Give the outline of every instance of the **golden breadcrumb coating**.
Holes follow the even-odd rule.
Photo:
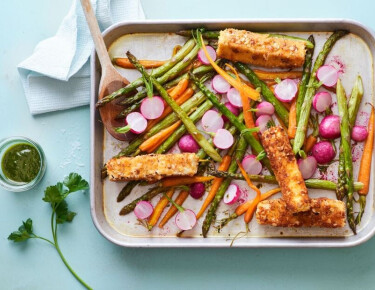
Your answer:
[[[264,67],[276,68],[288,68],[301,67],[304,63],[306,51],[305,43],[303,41],[277,37],[273,37],[268,34],[253,33],[245,30],[229,29],[220,31],[217,53],[218,57]]]
[[[256,216],[257,222],[262,225],[270,225],[280,227],[318,227],[333,228],[344,227],[346,223],[346,210],[344,202],[338,200],[334,200],[326,198],[319,198],[317,199],[311,199],[311,208],[308,212],[292,213],[287,209],[286,202],[281,199],[267,200],[260,202],[257,207]]]
[[[290,211],[294,213],[306,211],[310,209],[310,201],[305,183],[297,163],[295,156],[293,152],[287,135],[284,129],[279,126],[275,126],[268,129],[261,134],[261,140],[265,151],[270,161],[272,169],[281,189],[282,197]]]
[[[154,154],[142,155],[134,157],[127,157],[113,158],[106,163],[107,171],[110,181],[116,181],[145,180],[150,181],[156,181],[168,176],[192,176],[197,173],[199,158],[195,153],[183,153],[179,154]]]

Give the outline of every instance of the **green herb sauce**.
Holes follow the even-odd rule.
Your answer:
[[[32,145],[27,143],[20,143],[12,146],[7,149],[3,156],[1,163],[2,170],[5,177],[13,181],[18,182],[23,182],[27,183],[33,180],[37,175],[40,169],[41,165],[41,161],[39,153],[36,148]]]

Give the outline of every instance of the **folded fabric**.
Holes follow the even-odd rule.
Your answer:
[[[93,48],[93,44],[81,5],[79,0],[73,0],[72,6],[69,12],[62,22],[55,36],[40,42],[36,47],[32,55],[28,58],[19,64],[18,68],[31,114],[37,114],[59,110],[67,109],[88,104],[90,97],[90,81],[89,58]],[[143,9],[139,0],[91,0],[93,8],[95,12],[101,29],[104,30],[114,23],[126,20],[144,19]]]

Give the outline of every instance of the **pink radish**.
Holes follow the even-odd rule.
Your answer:
[[[331,65],[326,65],[322,66],[317,70],[316,75],[319,81],[324,85],[328,87],[333,87],[337,82],[339,75],[338,77],[338,72],[336,68]]]
[[[175,222],[177,226],[179,229],[184,231],[192,229],[196,224],[197,220],[195,213],[192,210],[188,209],[184,209],[184,210],[179,212],[176,216],[175,218]]]
[[[182,137],[181,137],[178,143],[178,146],[182,152],[197,153],[200,147],[199,145],[194,139],[191,135],[186,135]]]
[[[201,121],[203,129],[207,132],[212,132],[214,133],[219,129],[223,128],[224,124],[224,121],[221,115],[216,111],[212,110],[208,110],[203,116]]]
[[[260,161],[256,159],[256,156],[254,155],[248,155],[244,157],[242,161],[242,165],[245,170],[248,174],[254,175],[258,175],[262,170],[262,165]]]
[[[325,164],[331,162],[334,158],[336,154],[330,141],[322,141],[315,144],[312,149],[312,154],[315,158],[318,163],[321,164]]]
[[[216,147],[220,149],[226,149],[230,148],[233,144],[234,143],[234,139],[232,135],[228,130],[224,129],[218,129],[214,135],[213,142]]]
[[[212,80],[212,87],[217,93],[222,94],[227,93],[231,86],[230,85],[221,75],[216,75]]]
[[[274,114],[275,110],[274,106],[270,103],[265,101],[261,101],[256,107],[256,116],[258,117],[262,115],[270,115]]]
[[[323,138],[330,139],[334,139],[340,137],[341,133],[340,128],[340,117],[336,115],[330,115],[323,118],[319,126],[319,133]]]
[[[136,134],[140,134],[145,131],[145,130],[147,126],[147,121],[142,114],[141,114],[137,112],[133,112],[129,114],[128,114],[126,118],[126,121],[127,125],[123,127],[116,128],[115,131],[118,133],[126,133],[130,131]]]
[[[293,100],[296,95],[298,89],[297,85],[295,81],[291,79],[285,79],[276,85],[274,91],[276,98],[282,102],[289,102]]]
[[[228,108],[228,110],[232,112],[235,116],[238,116],[240,112],[239,108],[238,108],[234,106],[229,102],[227,102],[223,105]],[[225,122],[229,121],[227,117],[223,115],[222,117]]]
[[[314,156],[309,156],[303,159],[299,159],[298,162],[299,169],[301,172],[302,176],[304,179],[308,179],[312,177],[316,170],[317,166],[317,161]]]
[[[155,96],[151,97],[147,97],[142,101],[141,105],[140,110],[142,114],[145,118],[150,120],[159,118],[162,114],[164,110],[164,102],[162,98],[158,96]]]
[[[234,106],[238,108],[241,108],[242,106],[242,102],[240,93],[236,88],[232,88],[228,90],[227,95],[228,101]]]
[[[190,190],[189,192],[192,198],[197,199],[201,198],[204,195],[205,191],[205,187],[204,183],[200,182],[198,182],[190,185]]]
[[[145,219],[149,217],[153,212],[153,207],[151,203],[147,201],[139,201],[134,209],[134,212],[137,218],[140,219]]]
[[[232,184],[230,185],[229,185],[224,195],[224,203],[227,204],[234,204],[238,199],[240,195],[240,191],[238,186],[236,184]]]
[[[204,48],[201,48],[198,53],[198,58],[200,61],[201,62],[206,65],[210,64],[210,63],[207,58],[203,49]],[[216,52],[214,48],[210,46],[206,46],[208,53],[213,61],[217,60],[216,59]]]
[[[322,112],[326,111],[330,106],[332,102],[332,97],[330,93],[328,92],[320,92],[316,94],[313,99],[313,106],[316,111],[321,113]]]
[[[351,137],[354,141],[361,142],[365,140],[366,140],[367,136],[368,136],[368,132],[366,127],[362,126],[354,126],[352,130]]]
[[[262,115],[256,119],[255,125],[259,128],[259,132],[261,133],[267,130],[269,126],[268,127],[268,123],[272,120],[271,116],[267,115]]]

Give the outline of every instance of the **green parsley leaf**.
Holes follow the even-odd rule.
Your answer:
[[[87,181],[82,178],[79,174],[75,173],[70,173],[69,176],[68,176],[64,179],[63,184],[68,188],[70,193],[73,192],[81,190],[85,190],[89,188],[89,185]]]
[[[67,193],[68,193],[68,190],[64,188],[64,184],[59,182],[55,186],[51,186],[47,187],[45,191],[45,195],[43,199],[43,201],[51,203],[56,203],[60,202],[65,198]]]
[[[57,224],[62,224],[66,222],[72,222],[73,220],[76,215],[76,213],[68,210],[68,205],[66,201],[64,199],[63,201],[59,203],[57,207],[55,209],[56,216],[56,220]]]
[[[14,242],[22,242],[27,240],[33,237],[32,226],[32,221],[29,217],[26,221],[25,223],[23,220],[23,224],[18,228],[18,231],[15,231],[11,233],[8,237],[8,240],[10,240]]]

